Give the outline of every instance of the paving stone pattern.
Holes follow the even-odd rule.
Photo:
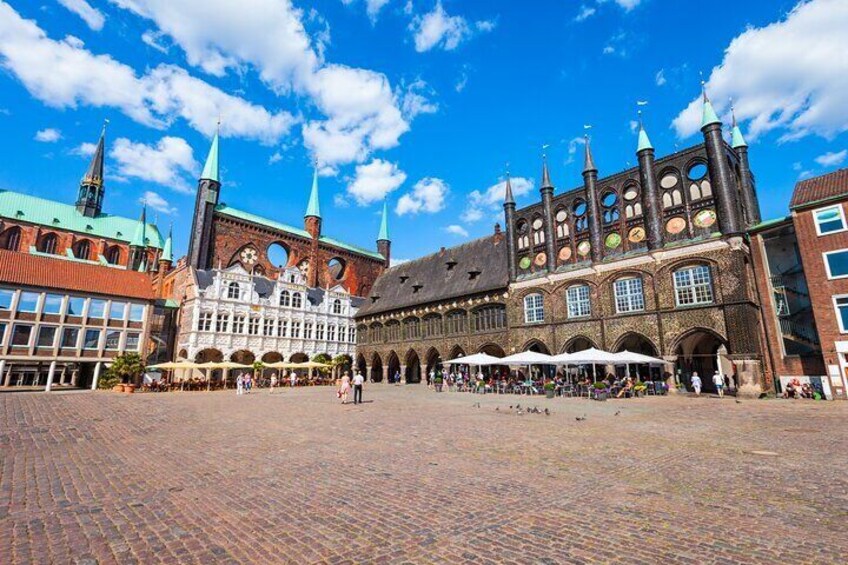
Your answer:
[[[744,401],[675,397],[595,402],[579,399],[532,399],[531,404],[552,409],[553,415],[517,414],[507,406],[528,401],[522,397],[428,392],[424,386],[371,385],[364,406],[339,406],[331,388],[288,389],[273,396],[264,391],[240,397],[231,392],[120,395],[115,393],[13,393],[0,395],[0,557],[6,563],[659,563],[838,563],[848,554],[847,403],[807,403],[778,400]]]

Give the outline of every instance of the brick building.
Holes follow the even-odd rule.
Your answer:
[[[144,356],[148,351],[148,339],[155,301],[154,289],[147,274],[131,271],[0,250],[0,378],[4,387],[27,386],[43,386],[47,391],[61,387],[96,387],[99,375],[115,356],[127,352],[136,352]]]
[[[705,94],[702,125],[703,143],[657,160],[645,129],[640,127],[636,154],[640,166],[600,179],[587,138],[582,185],[556,195],[547,164],[543,163],[539,203],[517,210],[508,178],[505,184],[505,238],[491,256],[506,254],[506,276],[491,287],[506,318],[496,342],[505,354],[531,350],[554,354],[594,347],[616,351],[625,349],[662,357],[684,378],[698,370],[708,391],[712,386],[708,377],[717,369],[736,378],[744,392],[756,394],[772,389],[761,369],[764,349],[757,290],[745,231],[760,221],[755,181],[748,162],[747,144],[734,121],[729,144],[722,137],[722,125]],[[410,316],[411,333],[396,328],[409,342],[415,334],[414,321],[435,304],[476,304],[492,296],[475,297],[464,291],[451,297],[437,292],[426,300],[416,297],[415,288],[440,287],[442,279],[422,267],[410,274],[421,279],[400,281],[404,265],[387,272],[376,284],[369,303],[359,311],[360,364],[378,352],[382,363],[392,336],[384,325],[374,341],[373,324],[404,323],[403,316]],[[409,290],[403,301],[384,303],[385,288]],[[425,359],[417,349],[428,346],[420,342],[407,353],[407,374],[410,360]],[[477,353],[482,345],[471,330],[468,353]],[[446,256],[456,253],[455,249],[443,251]]]
[[[799,182],[796,186],[790,205],[791,214],[786,217],[762,223],[750,231],[760,288],[764,289],[763,314],[770,348],[769,371],[781,381],[797,377],[823,378],[835,398],[845,398],[848,387],[848,223],[845,218],[848,201],[848,168],[833,173]]]

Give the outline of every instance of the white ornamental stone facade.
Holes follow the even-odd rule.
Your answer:
[[[186,290],[177,342],[178,357],[202,361],[212,360],[219,352],[222,359],[240,362],[265,361],[303,361],[323,352],[333,358],[339,355],[354,356],[356,339],[354,316],[362,299],[353,297],[341,285],[328,289],[308,288],[305,273],[293,267],[286,269],[278,281],[251,275],[238,264],[226,269],[196,270]]]

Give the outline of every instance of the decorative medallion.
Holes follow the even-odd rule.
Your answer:
[[[695,225],[700,228],[708,228],[715,224],[717,219],[715,211],[709,209],[705,209],[700,211],[695,215],[694,220]]]
[[[542,219],[538,218],[534,220],[532,226],[534,230],[539,230],[543,227],[543,223]]]
[[[555,217],[557,222],[561,223],[566,221],[567,217],[567,213],[565,209],[561,209],[559,210],[558,210]]]
[[[636,188],[634,187],[629,187],[625,192],[623,196],[625,200],[630,201],[635,200],[638,196],[638,192]]]
[[[537,265],[535,266],[541,267],[545,265],[547,261],[547,259],[546,254],[542,252],[537,254],[533,262]]]
[[[256,263],[257,257],[257,251],[251,247],[247,247],[241,251],[240,255],[240,260],[246,265],[252,265]]]
[[[525,270],[530,268],[530,267],[532,263],[531,259],[527,256],[521,258],[519,264],[520,268]]]
[[[591,249],[591,245],[589,241],[584,240],[578,244],[577,248],[578,254],[585,257],[590,253]]]
[[[628,235],[628,240],[633,243],[639,243],[645,240],[646,236],[645,228],[639,226],[631,229]]]
[[[666,222],[666,231],[671,234],[678,234],[686,229],[686,220],[681,217],[675,217]]]
[[[678,181],[677,175],[670,174],[665,176],[661,179],[660,184],[662,188],[668,189],[672,188],[677,185]]]
[[[609,233],[605,239],[605,244],[607,248],[612,249],[618,248],[622,241],[621,236],[617,233]]]
[[[562,261],[567,261],[571,258],[572,254],[571,248],[567,246],[561,248],[558,254],[559,259]]]

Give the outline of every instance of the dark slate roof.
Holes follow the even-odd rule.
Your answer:
[[[789,208],[793,208],[837,197],[843,197],[848,198],[848,168],[844,168],[828,174],[801,181],[796,184]]]
[[[495,234],[451,248],[444,249],[437,253],[390,268],[376,280],[369,297],[357,313],[357,317],[446,300],[508,287],[508,275],[506,242],[503,234]],[[447,262],[456,262],[455,266],[449,270]],[[479,273],[472,279],[469,272]],[[372,297],[379,297],[375,302]]]
[[[307,290],[307,298],[312,305],[320,305],[323,301],[325,295],[325,291],[320,288],[311,288]]]

